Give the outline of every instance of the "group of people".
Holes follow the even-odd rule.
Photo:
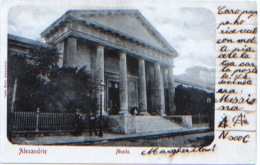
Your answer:
[[[81,114],[79,109],[77,109],[75,115],[75,131],[74,135],[77,136],[81,135],[82,132],[84,128],[85,122],[85,117]],[[90,136],[92,136],[93,131],[96,136],[97,136],[96,125],[96,118],[97,120],[95,113],[91,112],[90,112],[88,116],[89,132]]]
[[[82,132],[86,124],[85,125],[86,121],[86,117],[81,114],[79,109],[77,109],[75,115],[75,130],[74,135],[77,136],[81,135]],[[97,136],[96,125],[96,121],[97,119],[95,113],[91,112],[90,112],[87,117],[88,121],[89,131],[90,137],[91,135],[92,137],[93,131],[96,136]],[[133,115],[138,115],[138,110],[137,106],[132,106],[134,107],[131,107],[130,113]]]

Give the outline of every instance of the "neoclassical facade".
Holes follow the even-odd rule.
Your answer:
[[[177,53],[146,19],[136,10],[76,10],[74,11],[68,11],[46,29],[41,35],[46,41],[46,45],[54,45],[57,49],[60,55],[59,66],[72,67],[83,68],[91,73],[96,82],[103,82],[105,85],[104,91],[96,94],[97,100],[102,96],[102,105],[103,114],[108,115],[130,115],[130,111],[131,107],[136,107],[139,111],[139,115],[158,115],[162,116],[175,114],[176,109],[174,99],[175,92],[174,88],[173,65],[173,61]],[[12,35],[8,35],[9,52],[23,51],[23,53],[29,50],[31,45],[40,44],[35,41]]]
[[[47,43],[55,45],[60,53],[60,57],[59,66],[69,66],[81,68],[84,67],[94,75],[96,82],[105,82],[105,89],[101,94],[103,95],[102,104],[103,113],[107,114],[109,109],[116,111],[121,115],[128,114],[131,107],[136,106],[140,111],[140,115],[158,114],[162,116],[166,114],[174,114],[175,110],[174,97],[173,58],[177,56],[176,52],[148,21],[136,10],[73,10],[67,12],[52,24],[41,34]]]

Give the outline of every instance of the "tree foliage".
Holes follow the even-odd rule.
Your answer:
[[[41,46],[40,44],[36,44],[36,46],[35,44],[31,50],[30,48],[29,55],[26,56],[26,60],[32,65],[35,67],[35,71],[36,69],[39,73],[44,75],[50,72],[53,68],[57,68],[57,63],[59,59],[60,58],[58,53],[57,52],[56,48],[55,48],[51,46]]]
[[[28,111],[35,111],[39,107],[41,111],[56,112],[73,112],[79,108],[83,111],[87,111],[95,109],[95,101],[93,98],[93,92],[96,88],[96,84],[93,83],[91,74],[84,67],[79,70],[76,68],[64,68],[66,67],[59,68],[56,64],[59,59],[59,56],[54,48],[50,47],[43,47],[37,44],[27,55],[15,54],[9,54],[8,61],[8,83],[9,87],[8,100],[8,106],[11,107],[12,94],[15,80],[16,78],[18,80],[16,100],[15,101],[15,110]]]
[[[81,70],[77,71],[77,68],[59,68],[52,71],[50,75],[50,82],[45,86],[46,92],[46,99],[44,99],[42,107],[45,111],[64,112],[75,112],[76,109],[81,109],[82,111],[87,113],[92,110],[95,110],[95,100],[93,95],[95,88],[92,78],[91,74],[89,72],[85,72]]]
[[[175,99],[177,114],[183,115],[187,115],[210,114],[214,113],[214,102],[215,98],[214,93],[208,93],[204,90],[199,89],[192,87],[184,87],[181,85],[180,85],[176,87],[175,92]],[[208,97],[210,99],[210,103],[208,99]]]

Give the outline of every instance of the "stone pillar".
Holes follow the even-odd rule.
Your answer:
[[[165,95],[164,80],[164,71],[161,67],[160,72],[161,70],[160,78],[161,84],[160,82],[161,86],[161,95],[162,99],[161,97],[161,103],[163,111],[162,116],[165,116]]]
[[[169,94],[169,113],[173,115],[174,114],[176,113],[176,107],[174,99],[175,97],[175,91],[174,80],[173,69],[172,67],[168,67],[168,78]]]
[[[145,63],[144,59],[140,58],[139,59],[139,68],[138,77],[139,75],[138,80],[138,87],[139,103],[140,115],[148,115],[147,110],[147,101],[146,84],[146,80],[145,67]]]
[[[64,61],[63,65],[66,67],[67,66],[72,66],[74,64],[74,60],[72,59],[77,58],[74,56],[77,56],[77,40],[78,39],[74,38],[71,37],[67,39],[66,51],[65,52]]]
[[[165,67],[163,70],[164,83],[164,87],[167,88],[168,86],[168,71]]]
[[[165,109],[164,104],[164,89],[163,78],[161,70],[160,65],[157,61],[154,65],[155,69],[155,80],[156,96],[156,111],[159,115],[164,116],[165,116],[164,109]]]
[[[64,57],[66,56],[65,53],[65,41],[63,41],[59,42],[59,43],[55,45],[57,52],[59,55],[59,59],[57,63],[58,67],[61,67],[59,68],[63,67],[64,63]]]
[[[96,60],[95,67],[95,77],[96,77],[95,79],[97,83],[97,85],[100,85],[101,82],[105,83],[104,76],[104,46],[100,45],[99,44],[96,48],[96,58],[95,62]],[[101,91],[97,92],[97,106],[98,108],[97,113],[99,114],[100,109],[100,105],[102,108],[102,113],[103,115],[107,115],[107,114],[104,110],[104,88],[102,92]],[[102,104],[101,106],[100,100],[101,94],[102,96]]]
[[[119,59],[119,91],[120,105],[120,109],[119,114],[122,115],[127,115],[129,114],[128,109],[128,91],[127,74],[127,70],[126,57],[126,53],[124,52],[120,52],[119,55],[120,56]]]
[[[156,114],[157,113],[156,108],[156,95],[155,80],[155,70],[154,66],[150,65],[149,69],[149,73],[148,73],[150,76],[150,89],[149,87],[150,93],[150,100],[151,98],[150,102],[151,104],[150,108],[152,109],[148,109],[152,115]]]

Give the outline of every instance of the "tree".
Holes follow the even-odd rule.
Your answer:
[[[214,93],[207,93],[205,90],[199,89],[192,87],[184,87],[181,85],[180,85],[176,87],[175,99],[176,107],[177,114],[182,115],[195,115],[202,114],[206,115],[209,113],[210,115],[213,111],[214,113],[214,102],[215,98],[214,97]],[[207,98],[210,98],[211,102],[209,103],[207,103]]]
[[[42,77],[48,77],[49,73],[53,68],[57,68],[56,64],[59,58],[59,55],[54,47],[45,45],[38,43],[34,45],[29,49],[22,49],[24,53],[20,53],[9,51],[8,54],[8,107],[9,111],[16,109],[16,110],[31,111],[35,110],[39,106],[37,102],[33,101],[37,98],[41,98],[41,92],[43,85]]]
[[[50,81],[45,87],[46,91],[43,109],[44,111],[67,112],[75,112],[76,109],[81,109],[83,112],[87,113],[92,110],[95,110],[95,100],[92,93],[95,93],[96,85],[93,80],[91,74],[83,67],[79,70],[76,68],[71,67],[67,68],[63,67],[64,68],[59,68],[53,69],[49,75]]]
[[[57,63],[60,57],[59,56],[55,47],[51,46],[52,45],[43,46],[39,43],[35,45],[34,45],[27,56],[26,57],[28,62],[29,62],[34,66],[36,71],[38,71],[39,74],[44,75],[48,77],[48,74],[52,69],[57,68]]]

